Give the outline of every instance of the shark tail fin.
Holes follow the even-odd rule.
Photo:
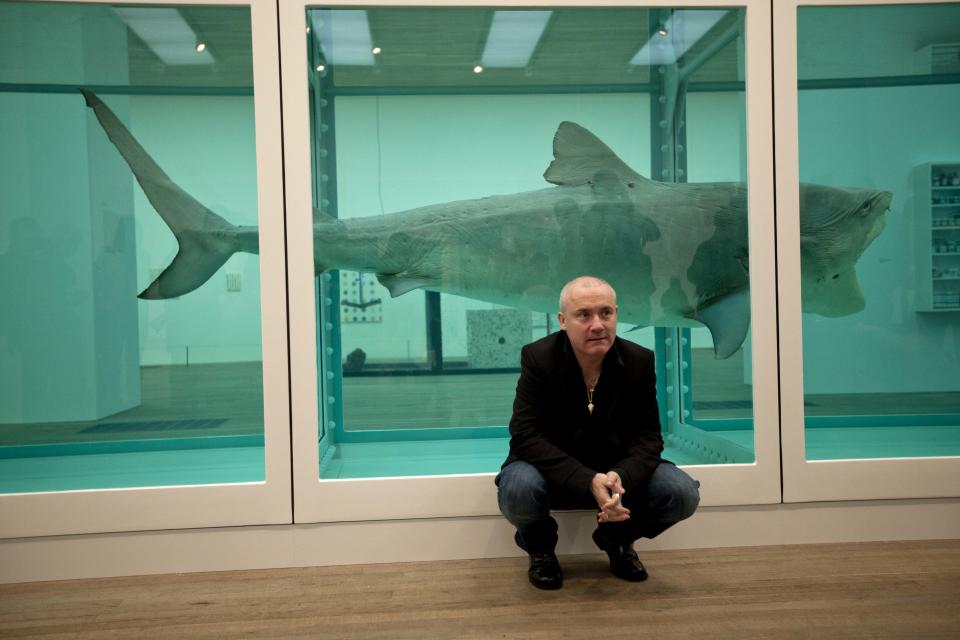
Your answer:
[[[162,299],[176,297],[192,291],[208,280],[235,251],[258,252],[255,229],[235,226],[210,210],[173,182],[105,103],[91,91],[80,88],[86,104],[92,110],[108,138],[124,159],[153,207],[173,233],[179,244],[179,252],[171,263],[138,297],[145,299]]]
[[[229,235],[213,234],[189,230],[178,234],[179,251],[172,261],[156,279],[137,296],[141,299],[153,300],[174,298],[190,292],[204,284],[238,249],[237,243],[232,241]]]

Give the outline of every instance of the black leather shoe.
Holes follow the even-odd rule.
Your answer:
[[[531,584],[540,589],[551,590],[562,588],[563,577],[561,568],[558,560],[556,556],[552,551],[547,553],[533,553],[529,554],[530,564],[528,571],[528,577]]]
[[[611,572],[616,576],[626,581],[639,582],[646,580],[648,575],[642,563],[633,549],[631,544],[610,543],[598,530],[594,530],[592,537],[595,543],[601,550],[605,551],[609,559]]]

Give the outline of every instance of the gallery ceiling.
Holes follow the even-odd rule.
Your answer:
[[[510,68],[491,66],[476,74],[473,67],[481,63],[496,11],[489,8],[434,9],[430,8],[381,8],[348,12],[363,15],[359,28],[372,46],[380,47],[380,53],[361,63],[339,64],[333,59],[328,66],[336,86],[369,87],[434,87],[582,85],[634,85],[650,82],[649,65],[633,60],[651,38],[672,40],[681,30],[663,36],[650,29],[672,25],[667,11],[638,9],[555,9],[541,12],[549,16],[526,65]],[[143,35],[129,28],[129,64],[132,84],[175,86],[251,86],[252,78],[249,13],[243,8],[181,6],[176,9],[199,41],[203,41],[210,58],[205,64],[172,64],[165,62]],[[317,62],[324,62],[333,41],[356,39],[357,20],[342,20],[344,12],[326,13],[326,27],[318,12],[312,18],[314,27],[308,35]],[[741,78],[738,47],[735,40],[711,55],[693,79],[702,82],[729,82]],[[695,57],[738,22],[737,11],[714,10],[706,33],[683,45],[681,61]],[[182,46],[191,48],[194,43],[188,40]]]
[[[494,26],[504,15],[525,13],[485,8],[377,8],[373,9],[310,10],[307,20],[312,72],[322,63],[328,86],[360,91],[449,88],[451,93],[476,87],[505,87],[522,91],[538,87],[629,87],[648,83],[659,65],[642,53],[666,42],[682,67],[707,52],[690,81],[724,85],[743,80],[743,42],[728,37],[743,15],[737,10],[682,10],[623,8],[558,8],[526,11],[539,26],[533,36],[516,25],[500,34],[500,54],[519,54],[523,62],[483,64],[494,37]],[[798,12],[800,79],[843,78],[931,74],[923,62],[924,48],[937,43],[960,43],[960,3],[874,7],[809,7]],[[245,7],[181,6],[174,9],[189,29],[182,46],[192,50],[193,38],[206,44],[205,62],[196,59],[190,64],[165,61],[149,38],[128,28],[130,84],[175,87],[250,87],[252,83],[249,10]],[[671,20],[703,23],[705,30],[688,29],[687,38]],[[367,48],[366,58],[336,53],[350,47]]]
[[[560,9],[518,12],[481,8],[452,10],[395,8],[365,11],[371,45],[382,50],[363,63],[338,64],[338,40],[352,40],[355,34],[346,32],[350,24],[341,25],[341,12],[323,11],[311,16],[316,57],[322,63],[326,57],[331,62],[336,86],[437,87],[616,85],[633,85],[650,82],[650,56],[641,52],[660,41],[670,44],[672,53],[679,53],[681,63],[694,57],[737,23],[737,11],[683,12],[707,17],[699,22],[707,31],[683,39],[680,16],[673,17],[669,11],[638,9]],[[698,73],[696,80],[717,82],[736,81],[740,74],[735,40],[713,55]],[[497,21],[523,13],[543,16],[542,23],[532,30],[522,24],[496,29]],[[507,61],[511,53],[520,54],[520,60]],[[500,58],[500,63],[487,64],[484,60]],[[498,31],[507,35],[496,38]]]

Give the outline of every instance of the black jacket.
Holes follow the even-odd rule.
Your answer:
[[[594,474],[615,470],[620,474],[626,492],[644,488],[661,459],[663,447],[657,402],[653,352],[633,343],[617,338],[604,359],[601,374],[593,395],[594,415],[588,412],[587,390],[571,344],[563,330],[522,347],[521,368],[510,426],[510,451],[504,466],[517,460],[527,461],[538,469],[561,500],[573,502],[593,501],[589,490]]]

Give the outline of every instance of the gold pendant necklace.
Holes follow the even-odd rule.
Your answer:
[[[599,379],[599,373],[598,376],[594,379],[593,383],[588,385],[587,388],[588,402],[587,406],[589,414],[591,415],[594,408],[593,400],[593,393]]]

